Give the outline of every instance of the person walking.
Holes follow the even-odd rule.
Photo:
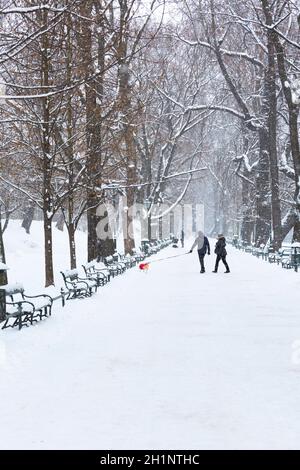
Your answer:
[[[193,249],[197,246],[197,248],[201,269],[200,273],[205,273],[204,256],[205,258],[206,252],[209,256],[210,254],[210,245],[208,239],[203,233],[202,231],[199,231],[197,236],[193,244],[189,253],[192,253]]]
[[[226,240],[223,234],[219,234],[218,236],[218,240],[215,247],[215,254],[217,255],[215,264],[215,268],[213,272],[213,273],[217,273],[220,260],[222,260],[223,263],[226,269],[225,273],[230,273],[230,270],[228,264],[226,260],[227,253],[226,248]]]
[[[184,240],[185,236],[183,228],[181,231],[181,238],[180,236],[181,245],[182,249],[184,246]]]

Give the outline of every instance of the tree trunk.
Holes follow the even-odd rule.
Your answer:
[[[300,179],[300,150],[298,128],[298,122],[299,108],[293,101],[290,85],[288,87],[289,81],[286,69],[284,46],[281,41],[276,30],[272,30],[272,38],[275,46],[279,75],[281,82],[284,95],[288,106],[289,120],[289,128],[291,152],[292,156],[295,176],[295,188],[294,199],[295,203],[294,214],[294,219],[295,223],[294,228],[293,240],[300,242],[300,187],[299,183]],[[262,5],[267,22],[271,25],[274,23],[273,18],[268,0],[261,0]]]
[[[90,24],[85,18],[89,18],[92,13],[94,2],[89,0],[83,3],[81,8],[82,16],[82,30],[79,39],[82,52],[82,61],[85,72],[86,118],[86,132],[87,154],[86,162],[87,182],[87,220],[88,242],[88,261],[94,260],[97,256],[97,225],[99,221],[97,210],[100,200],[98,195],[101,184],[102,146],[102,125],[101,106],[99,103],[103,96],[103,74],[97,74],[97,78],[91,79],[95,73],[93,53],[94,46]],[[101,11],[98,17],[98,27],[100,32],[98,35],[98,66],[99,70],[103,70],[104,66],[104,36],[101,32],[103,18],[102,20]],[[97,6],[95,1],[95,8]]]
[[[67,197],[68,210],[67,217],[63,208],[62,210],[63,222],[66,224],[68,233],[69,243],[70,266],[72,270],[76,268],[76,249],[75,234],[78,221],[75,223],[74,210],[74,144],[73,146],[74,138],[74,132],[75,126],[73,118],[72,96],[70,93],[67,103],[67,128],[68,144],[66,148],[66,156],[68,160],[68,199]],[[73,46],[71,34],[72,28],[72,22],[71,15],[68,15],[68,19],[67,50],[67,81],[71,86],[72,80],[73,54]]]
[[[123,117],[123,136],[125,147],[125,156],[127,191],[126,189],[127,203],[127,209],[124,215],[126,224],[124,236],[124,245],[125,253],[131,254],[135,246],[133,230],[133,210],[135,202],[135,187],[133,186],[137,181],[137,171],[136,173],[137,159],[135,141],[134,137],[135,127],[135,115],[132,105],[132,92],[129,79],[129,65],[127,61],[128,47],[128,12],[128,6],[126,2],[120,2],[120,37],[118,47],[119,77],[119,110]]]
[[[44,228],[45,262],[45,286],[55,285],[54,284],[52,238],[53,203],[51,194],[52,190],[51,186],[52,170],[52,163],[50,141],[50,101],[47,96],[42,98],[43,121],[41,134],[42,134],[43,171],[43,206]],[[45,93],[47,93],[49,85],[49,43],[48,34],[44,32],[42,39],[42,83]],[[46,30],[48,23],[48,11],[46,10],[42,11],[43,18],[43,26]]]
[[[5,251],[2,233],[3,233],[2,230],[1,213],[0,216],[0,262],[6,264]],[[3,271],[0,271],[0,285],[4,285],[7,284],[7,273],[5,270],[1,270]]]
[[[281,246],[282,241],[281,212],[279,184],[279,177],[277,151],[277,106],[276,83],[275,58],[274,31],[270,29],[267,30],[268,52],[268,68],[266,74],[266,96],[268,112],[268,133],[269,145],[268,151],[270,167],[271,196],[272,218],[273,246],[277,251]],[[267,14],[266,23],[270,25],[271,18]]]
[[[54,284],[53,261],[53,251],[52,246],[53,248],[52,239],[52,217],[48,219],[48,215],[47,211],[44,211],[44,240],[45,262],[45,287],[47,287]]]
[[[5,211],[5,220],[2,231],[3,234],[6,230],[8,226],[10,218],[10,213],[9,211]]]
[[[269,198],[270,191],[269,176],[269,167],[268,144],[269,138],[267,129],[263,126],[259,132],[259,139],[260,153],[259,162],[256,174],[256,210],[257,214],[256,233],[256,241],[255,239],[256,246],[260,246],[262,244],[266,244],[270,236],[271,224],[271,214]]]
[[[68,224],[68,233],[69,243],[70,261],[70,265],[71,269],[75,269],[76,267],[76,253],[75,234],[75,227],[73,222],[72,222]]]
[[[241,235],[241,239],[248,245],[250,244],[254,227],[253,217],[252,212],[252,206],[248,204],[251,195],[250,184],[246,180],[242,179],[242,214]]]
[[[290,136],[291,146],[291,150],[293,158],[295,174],[295,191],[294,195],[295,205],[295,211],[296,215],[293,236],[293,242],[300,242],[300,151],[299,147],[298,124],[298,118],[299,110],[294,104],[289,111]]]
[[[4,263],[5,264],[6,263],[4,245],[3,240],[2,231],[1,212],[0,215],[0,262]],[[5,303],[5,293],[3,292],[0,297],[0,304],[1,302],[0,309],[0,321],[4,321],[5,319],[5,308],[6,310]],[[0,286],[6,285],[7,283],[7,271],[5,270],[0,270]]]

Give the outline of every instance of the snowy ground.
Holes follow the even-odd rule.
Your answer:
[[[6,330],[0,332],[0,448],[65,449],[239,449],[300,449],[300,275],[269,264],[229,247],[228,259],[232,273],[226,276],[222,267],[217,275],[212,273],[214,256],[206,258],[207,274],[200,275],[196,253],[152,265],[147,275],[136,268],[114,280],[91,299],[70,301],[64,310],[59,305],[54,309],[53,317],[21,331]],[[161,257],[182,251],[169,248],[157,256]],[[18,270],[24,272],[25,263],[19,261]],[[26,255],[20,247],[20,258]]]

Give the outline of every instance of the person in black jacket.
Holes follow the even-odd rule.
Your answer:
[[[226,242],[225,237],[221,234],[218,235],[218,240],[215,247],[215,253],[217,256],[216,260],[214,273],[217,273],[220,260],[222,260],[223,264],[224,264],[226,269],[225,273],[230,273],[230,270],[226,260],[227,252],[225,246],[226,248]]]
[[[181,245],[182,249],[184,246],[184,242],[185,236],[183,228],[181,231],[181,238],[180,236]]]
[[[193,249],[197,246],[198,255],[201,268],[201,273],[205,273],[204,258],[206,253],[206,251],[209,256],[210,254],[210,245],[207,237],[205,236],[204,235],[202,231],[199,231],[197,237],[194,242],[192,247],[191,248],[190,253],[192,253]]]

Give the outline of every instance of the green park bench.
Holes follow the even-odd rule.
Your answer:
[[[24,288],[20,283],[16,284],[8,284],[4,286],[1,286],[1,310],[5,309],[1,313],[4,322],[2,329],[18,327],[19,331],[24,326],[28,326],[51,315],[53,300],[51,296],[44,294],[33,296],[25,295]]]
[[[66,298],[67,300],[76,298],[80,298],[89,297],[97,291],[98,284],[96,280],[91,278],[81,278],[77,269],[73,269],[71,270],[61,271],[62,276],[64,281],[66,292]]]

